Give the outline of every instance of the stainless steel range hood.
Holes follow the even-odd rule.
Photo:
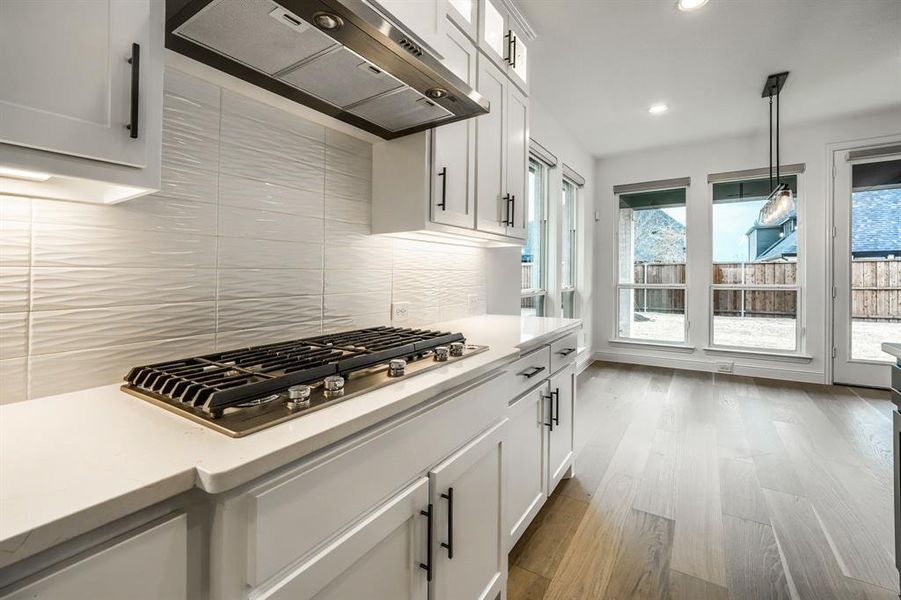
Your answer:
[[[387,139],[391,139],[488,112],[490,104],[431,55],[421,42],[362,0],[167,0],[166,46],[175,51]]]

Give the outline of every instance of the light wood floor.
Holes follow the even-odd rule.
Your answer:
[[[892,406],[885,392],[834,386],[820,386],[627,365],[596,364],[580,375],[576,425],[576,477],[561,484],[510,554],[509,600],[672,598],[682,600],[725,599],[858,599],[898,600],[899,575],[894,563],[892,495]]]

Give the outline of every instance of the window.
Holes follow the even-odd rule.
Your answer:
[[[562,185],[561,226],[561,292],[562,312],[563,318],[573,318],[575,314],[576,255],[576,245],[577,241],[576,230],[576,199],[577,185],[564,177]]]
[[[798,178],[796,174],[781,178],[792,190],[792,196],[767,199],[771,190],[768,177],[715,183],[712,187],[713,206],[712,213],[713,252],[711,306],[711,345],[719,347],[795,352],[799,349],[798,309],[799,305],[799,260]]]
[[[680,188],[620,193],[617,226],[617,259],[618,282],[616,288],[617,326],[616,339],[680,344],[686,342],[688,322],[685,317],[686,295],[686,188]]]
[[[548,168],[544,163],[530,158],[528,174],[528,208],[527,239],[521,251],[521,311],[523,315],[544,316],[546,296],[546,275],[545,271],[547,246],[546,239],[546,211],[548,176]]]

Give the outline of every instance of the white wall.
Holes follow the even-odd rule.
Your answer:
[[[578,230],[577,317],[582,318],[584,339],[579,344],[591,348],[591,341],[593,312],[590,308],[594,302],[593,286],[594,188],[594,159],[569,131],[563,128],[550,111],[535,99],[530,98],[530,137],[540,143],[557,157],[558,166],[550,172],[549,190],[551,217],[552,222],[559,223],[559,216],[552,211],[559,210],[562,194],[562,167],[564,163],[585,178],[586,182],[578,196]],[[519,314],[519,288],[520,284],[519,249],[500,248],[488,250],[488,311],[494,313]],[[559,259],[561,255],[560,235],[551,235],[550,277],[549,286],[553,292],[559,282]],[[556,302],[551,302],[547,312],[547,316],[561,316],[559,307]]]
[[[0,404],[121,381],[131,366],[331,331],[391,323],[391,302],[410,302],[406,325],[420,325],[469,315],[469,294],[485,299],[484,249],[370,236],[371,144],[198,77],[169,68],[166,72],[163,137],[163,189],[159,193],[111,206],[0,196]],[[484,313],[484,300],[475,310]]]
[[[597,231],[596,256],[595,348],[597,358],[708,370],[713,370],[716,360],[734,361],[736,373],[811,381],[825,381],[831,350],[827,351],[827,316],[830,280],[827,273],[828,213],[831,209],[831,199],[827,198],[827,183],[831,176],[831,157],[827,158],[827,144],[886,136],[901,133],[901,109],[782,130],[782,164],[805,163],[807,172],[803,173],[800,224],[805,233],[806,275],[803,305],[806,330],[806,352],[813,358],[808,362],[791,362],[716,355],[701,349],[708,344],[708,302],[711,268],[710,198],[707,174],[764,167],[768,162],[767,133],[635,152],[596,159],[596,207],[600,215]],[[687,200],[689,315],[691,326],[689,341],[696,349],[681,352],[609,344],[614,332],[614,230],[616,210],[613,185],[682,177],[692,177]]]

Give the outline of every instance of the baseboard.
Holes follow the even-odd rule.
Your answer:
[[[708,361],[686,358],[652,356],[615,352],[593,352],[593,360],[605,362],[642,365],[678,369],[709,372],[717,372],[716,364]],[[808,383],[825,384],[825,374],[786,367],[769,365],[763,366],[740,364],[735,364],[733,374],[737,375]]]
[[[586,369],[596,360],[591,352],[586,348],[579,353],[576,358],[576,375],[580,374]]]

